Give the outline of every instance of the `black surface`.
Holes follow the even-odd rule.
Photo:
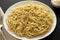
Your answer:
[[[57,18],[57,24],[56,28],[52,34],[47,37],[41,40],[60,40],[60,8],[54,8],[51,3],[50,0],[40,0],[42,2],[46,4],[51,7],[56,14]],[[2,8],[4,12],[13,4],[21,0],[0,0],[0,5]],[[38,0],[38,1],[39,1],[39,0]]]

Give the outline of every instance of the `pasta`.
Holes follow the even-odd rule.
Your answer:
[[[24,4],[21,6],[14,7],[16,8],[12,10],[9,14],[6,19],[7,21],[6,22],[10,31],[14,33],[19,36],[24,37],[31,38],[36,37],[41,35],[47,31],[49,30],[52,25],[53,21],[53,17],[49,9],[47,9],[44,5],[40,5],[35,3],[27,3],[29,4]]]

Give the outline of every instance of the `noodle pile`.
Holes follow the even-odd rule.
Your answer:
[[[49,30],[49,29],[52,25],[53,21],[53,17],[49,9],[48,10],[45,6],[36,4],[34,3],[28,3],[30,4],[25,4],[20,6],[14,7],[16,8],[12,10],[9,14],[6,19],[8,20],[6,22],[10,31],[15,33],[17,35],[22,37],[26,37],[31,38],[36,37],[41,35],[47,31]]]

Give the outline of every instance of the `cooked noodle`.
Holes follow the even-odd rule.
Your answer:
[[[9,30],[13,32],[17,35],[23,37],[33,38],[34,37],[39,36],[49,30],[49,29],[52,25],[53,21],[53,17],[49,9],[42,5],[40,5],[33,3],[28,3],[30,4],[25,4],[20,6],[14,7],[16,8],[12,10],[7,17],[7,23]]]

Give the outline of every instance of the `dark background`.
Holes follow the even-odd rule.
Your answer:
[[[47,37],[41,40],[60,40],[60,24],[59,26],[60,22],[60,8],[57,8],[53,7],[52,3],[51,5],[51,0],[38,0],[36,1],[40,1],[46,4],[52,8],[55,13],[57,17],[57,24],[55,29],[53,33]],[[0,0],[0,5],[2,8],[4,12],[13,4],[19,1],[24,1],[22,0]]]

